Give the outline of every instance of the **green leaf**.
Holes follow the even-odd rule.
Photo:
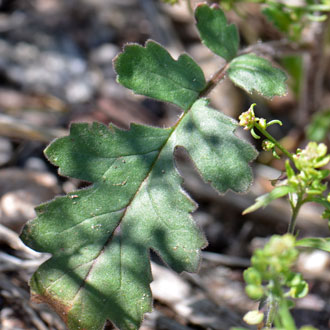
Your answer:
[[[292,298],[299,299],[304,297],[308,294],[309,288],[307,282],[302,279],[299,284],[290,287],[290,295]],[[300,276],[302,275],[300,274],[299,274]]]
[[[197,27],[199,31],[202,42],[210,49],[216,54],[222,57],[228,62],[236,56],[238,50],[239,44],[239,35],[236,26],[232,24],[228,25],[225,15],[221,9],[218,6],[210,7],[206,4],[201,4],[196,8],[195,15],[197,23]]]
[[[206,86],[204,75],[200,67],[186,54],[180,56],[176,62],[165,49],[154,41],[148,41],[144,47],[136,44],[127,45],[122,53],[118,55],[114,61],[114,66],[118,76],[117,81],[124,86],[130,89],[135,93],[151,97],[160,100],[173,103],[186,110],[190,108],[201,92]]]
[[[237,85],[250,93],[254,91],[268,98],[271,98],[277,95],[280,96],[286,94],[286,86],[285,82],[287,78],[284,72],[277,68],[273,67],[269,61],[254,54],[246,54],[236,58],[230,63],[228,71],[229,78]]]
[[[330,253],[330,238],[305,238],[296,242],[296,246],[309,247],[316,249],[319,249]]]
[[[60,167],[60,174],[92,182],[92,186],[56,199],[37,208],[37,218],[28,223],[21,236],[24,242],[33,249],[52,254],[52,258],[42,265],[33,276],[30,283],[34,299],[48,303],[62,316],[70,329],[101,329],[107,318],[121,329],[138,329],[144,313],[151,310],[151,294],[149,286],[152,279],[149,262],[149,249],[155,250],[165,262],[176,271],[196,271],[200,260],[200,249],[206,245],[206,240],[195,224],[190,214],[197,206],[181,188],[182,180],[175,166],[173,152],[178,145],[186,148],[204,180],[208,181],[221,192],[231,189],[235,191],[247,190],[253,176],[247,163],[257,156],[254,148],[234,135],[235,124],[231,119],[207,106],[207,100],[201,99],[194,104],[191,110],[183,115],[175,126],[166,129],[137,125],[132,125],[129,131],[120,130],[114,126],[106,127],[101,124],[72,124],[69,136],[56,140],[46,150],[46,155],[53,164]]]
[[[291,186],[287,186],[283,185],[285,186],[280,186],[276,187],[269,193],[263,195],[257,198],[255,203],[246,209],[244,210],[242,214],[245,214],[253,212],[262,207],[264,208],[266,206],[271,202],[274,200],[284,196],[290,193],[295,191],[295,189]]]

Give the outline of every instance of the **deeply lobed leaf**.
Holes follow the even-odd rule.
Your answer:
[[[231,119],[208,107],[204,98],[194,104],[190,111],[182,116],[177,125],[169,129],[132,125],[130,130],[124,131],[112,126],[108,128],[100,124],[72,124],[69,136],[57,140],[47,148],[46,154],[51,162],[60,167],[61,174],[93,182],[93,186],[69,194],[42,205],[37,210],[37,218],[27,224],[22,235],[23,241],[35,250],[52,253],[53,257],[41,266],[31,279],[31,288],[35,299],[50,304],[64,319],[70,329],[100,329],[108,318],[121,329],[137,329],[145,312],[151,309],[149,249],[156,251],[168,265],[177,271],[194,271],[198,268],[200,250],[207,242],[195,224],[190,214],[195,208],[195,204],[181,188],[182,181],[175,167],[173,156],[174,149],[179,146],[186,148],[203,178],[221,192],[231,189],[235,191],[247,190],[252,178],[248,164],[256,155],[254,148],[234,135],[235,124]]]
[[[201,4],[196,8],[195,15],[199,32],[203,43],[216,54],[222,57],[227,61],[231,60],[236,56],[239,45],[239,35],[236,26],[232,24],[228,25],[224,12],[218,6],[210,7],[206,4]]]

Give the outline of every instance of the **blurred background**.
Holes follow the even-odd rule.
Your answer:
[[[175,59],[181,52],[188,52],[202,68],[207,79],[225,63],[200,43],[191,9],[197,2],[182,0],[172,6],[159,0],[0,0],[0,328],[8,330],[31,329],[66,329],[59,317],[45,305],[29,302],[28,280],[36,269],[47,257],[25,247],[19,239],[19,233],[26,222],[35,216],[34,207],[58,194],[64,194],[88,185],[75,179],[59,177],[56,169],[44,157],[43,150],[53,139],[67,134],[70,122],[92,122],[113,123],[125,129],[133,122],[165,127],[174,124],[181,112],[174,106],[133,94],[117,83],[112,61],[126,43],[144,43],[149,39],[155,40],[167,48]],[[210,245],[204,252],[200,273],[179,276],[168,269],[155,257],[152,268],[155,280],[151,286],[155,297],[154,312],[147,315],[141,329],[208,329],[227,330],[232,326],[243,326],[242,315],[258,305],[245,296],[242,272],[249,264],[249,258],[254,249],[261,246],[270,235],[285,233],[290,217],[290,207],[286,201],[278,200],[265,209],[243,217],[241,211],[251,205],[256,197],[272,189],[271,180],[277,180],[284,168],[284,161],[274,159],[270,153],[262,152],[260,145],[245,132],[238,130],[237,134],[244,136],[261,151],[258,161],[253,166],[256,181],[246,195],[238,195],[230,192],[222,197],[201,180],[184,153],[178,153],[177,165],[185,180],[185,188],[200,205],[194,216],[199,225],[206,233]],[[259,3],[228,1],[216,1],[225,7],[229,21],[238,25],[242,46],[268,58],[287,71],[289,88],[288,95],[268,101],[256,95],[248,95],[225,80],[214,89],[210,96],[212,106],[237,120],[241,112],[247,110],[252,102],[257,102],[256,112],[259,117],[283,120],[284,126],[273,125],[271,132],[291,151],[303,146],[310,140],[329,142],[330,110],[330,37],[328,19],[321,21],[309,21],[304,17],[293,18],[285,31],[281,20],[274,23],[268,20]],[[299,302],[293,314],[298,325],[312,324],[321,330],[330,328],[330,258],[324,251],[301,254],[297,267],[309,282],[311,293]],[[299,215],[298,224],[300,236],[328,236],[327,222],[320,217],[321,210],[313,205],[305,205]],[[296,31],[294,23],[301,26],[301,31]],[[305,1],[285,1],[300,4]]]

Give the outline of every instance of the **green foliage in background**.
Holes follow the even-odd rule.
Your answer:
[[[212,1],[208,1],[220,5],[225,10],[235,10],[238,14],[242,13],[237,9],[240,3],[256,3],[261,5],[261,12],[267,19],[270,22],[281,32],[288,38],[293,41],[299,41],[301,38],[303,30],[312,22],[317,21],[324,21],[327,19],[327,15],[330,11],[330,4],[329,0],[322,0],[318,1],[314,0],[306,0],[301,3],[292,3],[288,1],[260,0],[216,0]],[[161,0],[172,5],[177,4],[179,0]],[[181,0],[182,1],[186,1],[191,8],[191,0]]]
[[[325,140],[329,134],[330,128],[330,109],[328,109],[317,113],[313,116],[312,121],[307,128],[307,135],[308,139],[313,141],[320,142]]]

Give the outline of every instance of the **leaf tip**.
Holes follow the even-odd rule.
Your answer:
[[[208,6],[206,2],[199,2],[198,4],[197,2],[196,9],[196,10],[201,7],[205,6],[209,7]]]
[[[243,209],[242,215],[245,215],[249,213],[253,212],[252,206],[249,207],[244,210]]]

